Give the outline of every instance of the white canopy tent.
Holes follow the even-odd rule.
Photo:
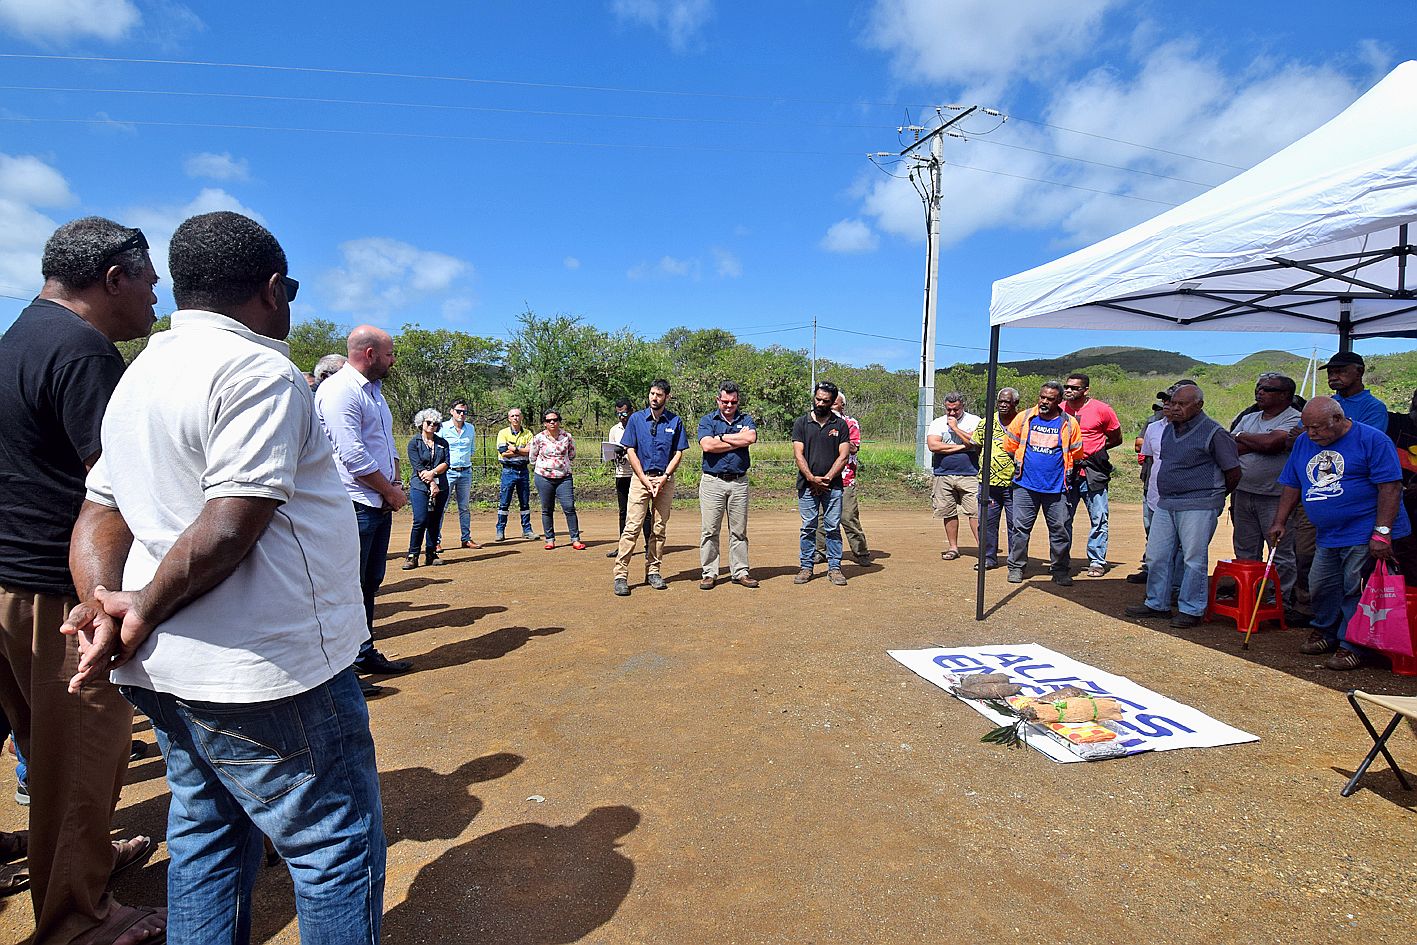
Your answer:
[[[994,283],[990,314],[991,338],[986,441],[992,436],[1000,327],[1007,325],[1082,329],[1161,330],[1184,328],[1225,331],[1333,333],[1341,350],[1349,350],[1354,337],[1417,336],[1417,266],[1408,272],[1417,233],[1417,60],[1402,64],[1334,119],[1256,166],[1188,202],[1124,232],[1049,263]],[[976,619],[983,619],[982,549]]]

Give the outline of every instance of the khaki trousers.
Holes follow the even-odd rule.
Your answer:
[[[114,902],[107,889],[115,857],[109,834],[131,749],[133,709],[108,680],[88,684],[77,694],[69,694],[66,687],[78,664],[77,640],[58,631],[75,600],[8,587],[0,587],[0,702],[28,763],[31,893],[36,921],[35,945],[66,945],[104,922]]]
[[[720,538],[724,516],[728,519],[730,577],[737,578],[747,575],[749,571],[748,536],[749,488],[746,476],[729,482],[705,472],[700,481],[699,496],[701,515],[701,564],[703,577],[718,579],[720,566]]]
[[[616,579],[628,579],[629,561],[650,509],[654,512],[652,527],[646,537],[646,574],[660,574],[667,524],[672,508],[675,482],[672,476],[665,478],[657,495],[652,497],[649,491],[638,477],[632,477],[627,502],[625,526],[621,534],[613,572]]]
[[[842,490],[842,508],[840,524],[847,543],[853,556],[860,558],[870,554],[866,536],[861,524],[857,490],[854,484]],[[815,541],[815,551],[825,558],[826,537],[823,521],[819,521]]]

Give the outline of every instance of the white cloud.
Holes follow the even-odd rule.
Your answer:
[[[190,177],[202,177],[222,181],[245,181],[249,179],[249,162],[243,158],[233,158],[231,154],[226,152],[221,153],[203,152],[188,156],[183,163],[184,172]]]
[[[423,299],[449,290],[460,277],[471,273],[473,267],[465,261],[444,253],[422,249],[392,238],[369,237],[343,242],[339,248],[343,264],[327,273],[322,280],[328,292],[330,309],[374,320],[380,320]],[[452,315],[459,315],[458,301],[446,300],[453,305]]]
[[[457,296],[445,299],[441,306],[441,310],[444,320],[455,323],[465,321],[467,314],[471,311],[475,304],[472,298],[465,296]]]
[[[613,13],[620,21],[649,27],[666,38],[674,50],[682,52],[688,49],[698,41],[700,32],[714,13],[712,0],[612,0],[611,7]]]
[[[59,224],[39,209],[69,206],[76,199],[63,175],[57,170],[39,159],[28,155],[13,156],[0,153],[0,287],[0,292],[11,296],[37,292],[42,280],[40,266],[44,243]]]
[[[165,285],[170,283],[167,246],[172,234],[180,223],[194,215],[224,210],[240,213],[264,224],[265,220],[257,211],[243,204],[234,196],[220,188],[206,187],[185,204],[140,206],[128,209],[114,218],[124,226],[136,226],[143,230],[151,248],[150,254],[156,270]]]
[[[716,274],[722,278],[738,278],[742,276],[742,266],[741,261],[735,254],[728,250],[720,247],[714,247],[710,249],[714,259]]]
[[[1007,3],[996,0],[878,0],[869,14],[865,39],[868,45],[891,54],[893,71],[914,82],[945,82],[968,86],[980,92],[998,94],[1013,76],[1052,73],[1060,63],[1091,50],[1106,8],[1119,5],[1121,0],[1011,0]]]
[[[1115,65],[1041,83],[1043,125],[1016,121],[966,142],[947,138],[943,171],[942,244],[948,246],[982,230],[1008,227],[1045,230],[1056,235],[1059,248],[1084,244],[1120,231],[1186,200],[1238,173],[1235,167],[1252,166],[1337,114],[1362,91],[1360,82],[1331,65],[1258,59],[1238,72],[1222,66],[1219,53],[1179,41],[1139,46]],[[906,181],[880,177],[867,183],[859,212],[879,230],[918,241],[924,238],[924,215],[920,200]],[[1372,51],[1359,49],[1355,58],[1366,61]],[[1092,131],[1091,137],[1062,130]],[[1098,135],[1146,146],[1126,145]]]
[[[679,278],[687,277],[696,280],[700,277],[701,265],[698,259],[681,259],[666,255],[655,263],[641,262],[627,271],[627,277],[633,280],[642,280],[654,277]]]
[[[569,270],[578,270],[581,266],[581,262],[577,257],[571,256],[567,256],[563,261],[564,267]]]
[[[42,43],[55,43],[73,39],[94,38],[110,42],[122,39],[141,21],[141,13],[130,0],[4,0],[0,5],[0,27],[26,39]]]
[[[858,254],[874,251],[878,245],[878,238],[869,225],[858,219],[844,219],[830,226],[820,243],[821,248],[829,252],[847,254]]]
[[[15,156],[0,154],[0,197],[6,198],[37,206],[54,207],[72,204],[76,199],[64,177],[59,171],[35,157],[27,155]]]

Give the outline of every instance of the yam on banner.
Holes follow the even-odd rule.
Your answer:
[[[947,691],[953,689],[963,677],[976,673],[1002,673],[1023,687],[1023,694],[1037,696],[1064,686],[1075,686],[1095,696],[1103,696],[1117,700],[1123,707],[1123,720],[1112,723],[1123,731],[1121,743],[1125,755],[1188,748],[1220,746],[1258,741],[1258,737],[1213,719],[1206,714],[1146,688],[1123,676],[1112,674],[1034,643],[1009,645],[940,647],[917,650],[890,650],[887,654],[921,677]],[[1062,745],[1043,735],[1025,730],[1025,742],[1058,763],[1084,760]],[[960,700],[1000,726],[1015,721],[974,700]]]

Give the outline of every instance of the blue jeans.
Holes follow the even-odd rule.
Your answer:
[[[1365,577],[1370,573],[1374,562],[1366,544],[1331,548],[1317,547],[1309,575],[1310,600],[1314,611],[1311,627],[1323,631],[1325,639],[1338,641],[1342,649],[1361,652],[1362,648],[1346,643],[1346,628],[1357,607]]]
[[[541,504],[541,518],[543,535],[547,541],[553,541],[555,536],[554,523],[554,504],[559,502],[566,520],[567,528],[573,542],[581,540],[574,500],[573,475],[555,479],[550,479],[537,474],[534,479]]]
[[[360,658],[374,652],[373,637],[374,599],[386,573],[386,558],[391,534],[392,512],[384,509],[377,509],[355,502],[354,507],[357,520],[360,545],[360,581],[369,633],[365,643],[361,645],[359,653]]]
[[[327,945],[370,945],[379,941],[383,902],[386,850],[376,764],[366,705],[352,668],[323,684],[291,698],[252,704],[190,702],[140,687],[121,686],[123,695],[150,718],[166,763],[171,798],[167,828],[168,942],[248,944],[251,930],[251,894],[263,860],[262,835],[269,838],[292,875],[301,941]]]
[[[1183,573],[1179,585],[1177,611],[1197,617],[1204,616],[1208,601],[1208,546],[1214,534],[1220,511],[1209,509],[1180,511],[1157,509],[1153,513],[1146,551],[1148,577],[1145,605],[1155,610],[1169,610],[1178,554]]]
[[[799,512],[802,522],[800,538],[800,567],[809,569],[813,568],[813,559],[819,522],[825,534],[825,545],[829,571],[841,569],[842,541],[840,522],[842,506],[842,488],[836,487],[819,494],[805,488],[798,491]]]
[[[508,518],[512,496],[514,489],[519,502],[523,535],[531,537],[531,529],[528,467],[515,467],[503,465],[499,483],[499,506],[496,530],[497,537],[503,536]]]
[[[459,518],[461,542],[471,542],[470,525],[470,500],[471,470],[458,470],[450,468],[446,475],[451,493],[451,497],[456,500]],[[441,539],[441,519],[438,538]]]
[[[436,555],[436,545],[448,499],[448,489],[440,490],[430,503],[430,491],[426,488],[415,488],[410,489],[409,495],[413,518],[408,555],[414,558],[418,557],[420,544],[425,546],[427,559],[432,560]]]
[[[1086,506],[1090,522],[1090,529],[1086,547],[1089,565],[1105,567],[1107,562],[1108,534],[1108,515],[1109,507],[1107,490],[1091,491],[1084,475],[1078,485],[1068,492],[1068,534],[1071,545],[1073,536],[1073,520],[1079,503]]]

